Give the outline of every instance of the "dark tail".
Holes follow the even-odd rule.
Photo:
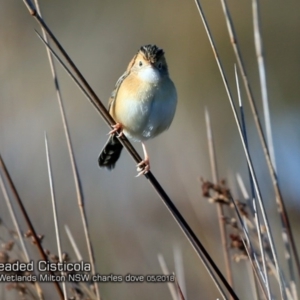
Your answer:
[[[98,161],[100,167],[102,168],[106,168],[110,170],[114,168],[116,163],[120,156],[123,146],[119,141],[114,135],[111,135],[108,140],[101,152]]]

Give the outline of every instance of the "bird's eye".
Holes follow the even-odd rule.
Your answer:
[[[158,69],[161,70],[162,69],[162,65],[161,61],[158,65]]]
[[[141,67],[143,65],[142,61],[139,61],[139,66]]]

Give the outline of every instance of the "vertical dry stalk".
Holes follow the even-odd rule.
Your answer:
[[[268,97],[266,77],[266,72],[264,58],[264,53],[262,36],[261,31],[260,20],[259,5],[257,0],[252,0],[253,21],[254,31],[254,39],[257,58],[261,90],[265,123],[266,133],[269,151],[270,151],[270,156],[276,173],[276,163],[274,147],[273,142],[271,122]],[[282,229],[282,237],[286,253],[287,253],[286,257],[289,269],[290,276],[291,280],[291,284],[295,299],[298,299],[296,286],[295,279],[294,269],[293,265],[291,252],[290,247],[290,243],[287,237],[287,230],[283,220],[282,214],[280,214],[281,223]],[[296,254],[297,252],[296,248],[295,250]]]
[[[261,225],[260,218],[259,214],[257,210],[257,200],[256,200],[254,191],[253,182],[250,172],[249,167],[248,168],[248,169],[250,180],[252,196],[252,207],[254,215],[257,234],[259,242],[260,250],[261,255],[262,259],[264,273],[265,283],[268,294],[268,298],[271,299],[271,294],[270,289],[269,278],[267,270],[265,254],[262,238]],[[243,108],[241,96],[238,76],[236,68],[236,64],[235,67],[235,74],[239,104],[241,116],[241,121],[245,143],[245,144],[249,151],[248,145],[247,134],[246,125],[245,121]]]
[[[258,111],[255,103],[252,90],[249,82],[239,46],[236,34],[235,33],[233,23],[225,0],[221,0],[222,5],[224,12],[225,17],[230,38],[237,61],[242,77],[246,92],[250,105],[253,116],[262,147],[272,182],[274,188],[277,206],[277,209],[281,219],[283,235],[283,240],[287,236],[292,249],[296,264],[299,278],[300,276],[300,261],[294,238],[282,195],[279,186],[276,171],[271,159],[265,136],[264,135],[261,123],[258,115]]]
[[[8,195],[8,193],[5,187],[3,179],[1,172],[0,173],[0,187],[3,193],[5,201],[6,201],[9,211],[10,214],[17,232],[18,236],[25,259],[26,262],[29,262],[30,260],[26,244],[24,242],[23,236],[21,232],[20,226],[10,199]],[[44,298],[43,292],[38,282],[35,282],[34,285],[36,289],[38,296],[41,300],[45,299]]]
[[[240,189],[245,200],[246,202],[250,204],[250,198],[246,189],[243,181],[239,173],[237,173],[236,178]],[[257,284],[255,280],[253,272],[250,280],[251,280],[253,292],[253,295],[256,295],[256,299],[260,299],[259,298],[257,287]],[[246,230],[248,231],[248,226],[245,221]],[[252,207],[249,205],[248,205],[251,210],[252,212]],[[252,194],[254,198],[254,190]],[[243,216],[243,220],[246,221],[246,220]],[[251,181],[251,176],[249,173],[249,175]],[[239,94],[239,90],[238,88],[238,92]],[[239,99],[241,99],[239,95]],[[252,184],[253,186],[253,183]],[[252,186],[251,187],[252,189]]]
[[[178,246],[174,246],[173,248],[174,262],[176,277],[181,288],[181,290],[186,299],[187,297],[186,286],[184,270],[182,253],[181,248]]]
[[[22,248],[24,257],[25,257],[25,261],[29,262],[30,259],[29,256],[27,248],[24,242],[23,236],[21,232],[20,226],[16,216],[16,214],[11,202],[7,191],[4,184],[3,178],[1,172],[0,173],[0,189],[1,189],[9,211],[9,213],[13,222],[15,228],[18,235],[19,240]]]
[[[202,8],[200,4],[199,0],[195,0],[196,5],[202,21],[210,43],[222,78],[224,85],[234,116],[235,121],[237,125],[244,151],[251,174],[260,207],[263,217],[267,232],[267,234],[270,244],[271,250],[273,255],[278,276],[281,280],[279,265],[275,246],[268,219],[260,191],[250,155],[247,147],[246,146],[240,122],[237,115],[232,96],[224,70],[220,60],[219,55],[214,42],[206,19]],[[284,290],[282,280],[279,281],[281,295],[283,299],[286,299],[286,294]]]
[[[85,210],[84,205],[83,194],[80,183],[79,175],[75,159],[67,121],[60,91],[58,79],[56,73],[55,64],[54,66],[52,55],[47,46],[46,49],[55,86],[57,97],[64,129],[72,169],[75,186],[78,204],[82,220],[86,242],[93,276],[96,274],[95,259],[91,242]],[[94,282],[95,291],[98,300],[100,300],[100,293],[98,283]],[[38,0],[35,0],[36,9],[40,17],[42,18]],[[41,26],[44,38],[48,44],[48,38],[44,29],[43,26]]]
[[[19,195],[10,176],[10,175],[2,158],[1,153],[0,155],[0,168],[3,172],[8,183],[14,196],[21,211],[29,228],[30,232],[32,235],[34,242],[37,247],[41,257],[44,261],[48,261],[48,258],[44,251],[39,238],[35,230],[27,212]],[[60,286],[58,282],[54,281],[53,283],[55,287],[60,298],[60,299],[64,299],[64,296]],[[54,276],[54,273],[51,271],[49,271],[50,274]]]
[[[245,225],[239,209],[236,203],[231,194],[230,195],[230,200],[233,205],[238,218],[243,230],[245,237],[245,239],[241,234],[241,239],[243,243],[244,247],[245,250],[247,254],[253,270],[259,283],[265,298],[271,300],[270,295],[270,290],[269,290],[259,264],[255,253],[254,248],[250,239],[247,229]]]
[[[58,220],[57,211],[56,201],[54,191],[54,186],[52,172],[50,156],[49,150],[47,136],[45,132],[45,142],[46,152],[47,164],[49,181],[51,196],[53,211],[54,222],[56,235],[57,244],[59,259],[60,262],[63,263],[62,255],[61,242]],[[66,300],[69,298],[67,297],[66,282],[62,281],[63,290],[64,296],[64,300]],[[62,270],[61,274],[63,275],[64,273]]]
[[[78,261],[79,261],[83,260],[82,256],[77,245],[73,236],[68,226],[66,224],[65,226],[65,230],[70,242],[75,253],[75,255]]]
[[[167,265],[164,258],[162,254],[159,253],[158,256],[158,260],[163,274],[165,275],[169,275],[170,273],[168,269]],[[170,282],[167,283],[172,299],[175,300],[179,300],[178,297],[176,289],[174,285],[174,283]]]
[[[264,59],[264,53],[261,33],[259,13],[259,8],[257,0],[252,0],[253,21],[254,31],[254,39],[257,58],[259,74],[261,90],[262,99],[265,124],[266,133],[268,149],[269,151],[271,160],[276,172],[276,164],[274,147],[272,134],[271,119],[270,115],[269,106],[267,87],[265,66]]]
[[[222,243],[227,279],[232,288],[233,286],[232,270],[230,260],[229,250],[227,242],[227,238],[226,225],[224,221],[224,211],[223,204],[219,202],[217,205],[217,212]],[[211,168],[213,183],[217,184],[219,182],[217,166],[216,157],[212,128],[211,129],[210,117],[209,112],[207,108],[205,108],[205,116],[207,135],[207,139],[208,143],[209,153]]]
[[[180,300],[185,300],[185,298],[182,290],[178,282],[176,275],[173,273],[173,274],[175,278],[175,282],[177,289],[179,297]]]

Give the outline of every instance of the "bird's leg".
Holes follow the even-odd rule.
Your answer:
[[[138,169],[136,170],[140,171],[136,177],[140,176],[141,175],[145,175],[148,171],[149,173],[150,167],[150,163],[148,154],[144,143],[142,141],[142,145],[144,154],[144,158],[141,162],[137,164]]]
[[[123,127],[121,123],[115,123],[117,124],[113,125],[112,126],[113,129],[107,134],[110,135],[117,133],[117,137],[119,138],[119,137],[123,136]]]

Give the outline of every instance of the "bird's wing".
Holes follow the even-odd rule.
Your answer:
[[[109,112],[111,107],[112,107],[113,103],[117,96],[118,91],[121,85],[124,80],[130,73],[130,71],[125,71],[122,76],[118,79],[115,85],[115,87],[111,94],[110,99],[109,97],[108,107]]]
[[[128,65],[127,69],[123,74],[117,81],[115,85],[115,87],[111,94],[110,99],[109,97],[108,107],[109,112],[111,108],[116,98],[117,98],[117,94],[120,87],[126,77],[131,73],[131,69],[135,62],[137,55],[135,55]]]

